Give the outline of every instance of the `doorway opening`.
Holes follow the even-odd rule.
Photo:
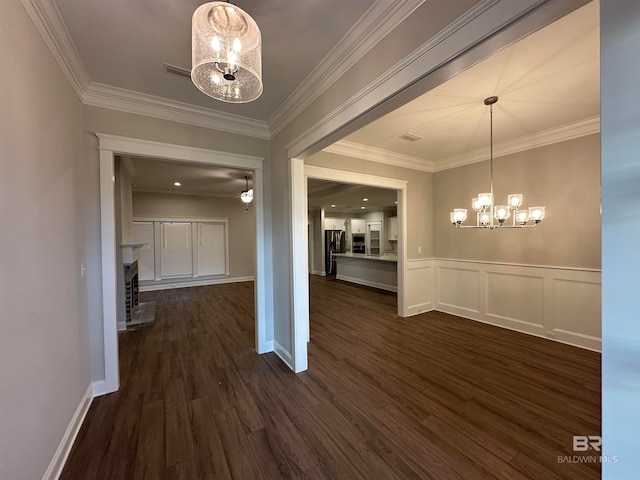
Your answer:
[[[265,249],[262,158],[150,141],[97,133],[99,140],[102,265],[104,362],[105,374],[104,384],[93,392],[97,395],[115,392],[119,386],[119,374],[117,324],[117,284],[118,272],[121,267],[117,261],[115,195],[114,183],[115,179],[115,159],[116,155],[158,159],[186,164],[215,166],[241,169],[251,172],[253,179],[253,207],[255,211],[255,253],[254,270],[255,326],[255,348],[257,353],[265,353],[273,350],[273,331],[272,318],[267,315],[266,300],[268,296],[266,274],[267,253]]]

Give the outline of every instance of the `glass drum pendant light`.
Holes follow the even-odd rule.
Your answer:
[[[259,97],[263,91],[261,53],[261,33],[255,21],[245,12],[237,6],[223,2],[211,2],[200,6],[193,14],[192,23],[192,65],[191,78],[196,87],[207,95],[222,101],[232,103],[247,103]]]
[[[493,106],[498,100],[498,96],[492,96],[484,99],[484,104],[490,107],[490,192],[479,193],[477,197],[472,199],[472,207],[476,214],[476,225],[463,225],[467,217],[467,209],[454,209],[450,214],[450,221],[456,228],[482,228],[491,230],[502,228],[529,228],[537,226],[545,217],[545,206],[538,207],[522,208],[523,198],[522,194],[508,194],[507,203],[502,205],[494,205],[493,172]],[[512,218],[511,222],[507,221]]]

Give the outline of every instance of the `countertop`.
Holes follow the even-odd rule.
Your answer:
[[[379,255],[357,254],[348,252],[346,253],[333,253],[332,255],[335,257],[351,258],[356,259],[378,261],[397,262],[397,254],[387,254],[387,253]]]

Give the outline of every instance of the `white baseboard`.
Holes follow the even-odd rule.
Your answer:
[[[96,381],[91,383],[92,394],[94,398],[100,396],[104,395],[112,392],[108,392],[105,380],[99,380],[101,381]]]
[[[141,282],[139,289],[140,292],[154,291],[199,286],[205,286],[210,285],[254,281],[254,276],[247,276],[245,277],[233,277],[215,278],[201,279],[177,280],[170,280],[148,281]],[[145,283],[147,282],[154,282],[152,283]]]
[[[426,302],[419,304],[415,305],[411,305],[406,308],[406,317],[417,315],[431,311],[435,310],[432,302]]]
[[[259,347],[257,353],[260,354],[269,353],[274,351],[274,342],[272,339],[271,341],[267,341],[262,343]]]
[[[43,477],[43,480],[57,480],[61,474],[69,454],[91,404],[93,399],[92,389],[92,385],[89,385],[78,406],[52,459]]]
[[[393,292],[397,292],[397,286],[384,284],[358,278],[351,277],[337,274],[336,279],[344,281],[358,284],[366,286],[384,290]]]
[[[274,351],[279,358],[292,370],[294,370],[294,365],[293,358],[290,352],[285,349],[276,341],[274,341]]]

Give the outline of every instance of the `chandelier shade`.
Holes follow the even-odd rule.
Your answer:
[[[480,193],[471,201],[471,205],[476,214],[476,225],[463,225],[467,218],[467,209],[454,209],[450,214],[450,221],[456,228],[481,228],[491,230],[505,228],[528,228],[537,226],[545,217],[545,207],[522,208],[523,200],[523,194],[508,194],[506,205],[494,205],[493,170],[493,106],[498,100],[498,96],[492,96],[484,99],[484,104],[490,107],[490,192]],[[508,218],[512,218],[511,223],[507,222]]]
[[[208,96],[229,103],[246,103],[257,99],[263,91],[261,49],[261,33],[255,21],[245,12],[237,6],[224,2],[211,2],[200,6],[194,13],[192,19],[192,65],[191,78],[196,87]]]

